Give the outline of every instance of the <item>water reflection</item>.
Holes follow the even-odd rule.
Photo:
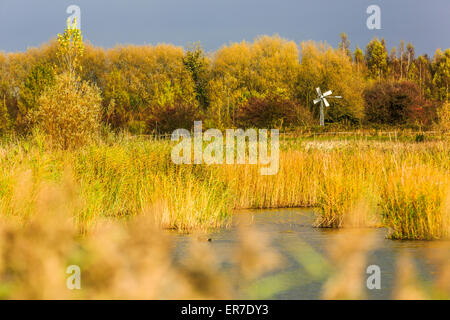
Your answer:
[[[316,299],[320,298],[323,285],[327,279],[321,276],[322,268],[334,268],[333,264],[324,267],[324,260],[327,264],[327,249],[345,235],[346,230],[330,229],[320,229],[312,227],[314,219],[314,212],[310,209],[274,209],[270,210],[247,210],[236,213],[233,226],[228,229],[222,229],[208,235],[211,240],[210,245],[223,264],[224,269],[233,268],[230,257],[237,242],[237,230],[236,226],[239,216],[250,217],[245,223],[250,223],[270,238],[274,247],[287,259],[283,268],[271,274],[270,277],[277,277],[277,286],[282,286],[272,298],[277,299]],[[372,236],[377,240],[377,246],[368,252],[366,265],[378,265],[381,270],[381,290],[370,290],[365,288],[368,299],[388,299],[392,297],[392,293],[396,278],[396,261],[400,254],[409,253],[412,257],[417,269],[420,280],[426,284],[432,282],[435,265],[427,257],[430,251],[441,248],[442,242],[420,241],[393,241],[385,238],[386,230],[382,229],[363,229],[361,237]],[[186,249],[192,237],[198,237],[193,235],[176,235],[176,259],[183,259],[186,253]],[[261,291],[265,289],[261,278],[261,290],[258,292],[258,282],[247,298],[256,298],[267,297]],[[303,263],[306,258],[310,260],[306,265]],[[310,276],[311,272],[316,274],[314,278]],[[364,274],[362,279],[366,279],[368,275]]]

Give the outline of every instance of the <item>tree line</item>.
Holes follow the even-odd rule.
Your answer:
[[[343,100],[334,100],[331,107],[326,110],[326,122],[353,125],[430,125],[439,121],[439,115],[448,112],[448,84],[450,76],[450,49],[436,51],[433,57],[426,55],[416,55],[413,44],[403,42],[389,51],[384,40],[375,38],[362,50],[358,47],[352,53],[347,35],[342,33],[340,42],[335,49],[326,43],[309,41],[298,44],[277,36],[261,36],[250,42],[230,43],[211,53],[206,53],[198,42],[185,48],[167,44],[138,46],[130,45],[106,49],[88,44],[83,44],[83,50],[73,57],[66,52],[63,60],[58,54],[61,50],[61,41],[52,40],[38,48],[30,48],[26,52],[6,53],[0,52],[0,132],[13,131],[26,134],[32,127],[31,116],[38,108],[43,92],[57,85],[58,71],[66,64],[74,65],[72,59],[78,59],[76,73],[79,80],[97,88],[100,96],[101,122],[113,129],[125,129],[134,133],[158,133],[169,132],[177,128],[190,128],[195,120],[203,120],[206,127],[226,128],[237,127],[289,127],[318,125],[318,109],[312,102],[316,97],[316,86],[342,96]],[[62,102],[59,107],[62,111],[66,107]]]

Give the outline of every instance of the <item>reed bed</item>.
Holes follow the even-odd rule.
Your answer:
[[[392,172],[386,174],[383,185],[381,206],[384,224],[390,229],[389,237],[395,239],[417,239],[421,240],[448,239],[450,236],[450,209],[448,201],[450,194],[449,176],[447,172],[443,172],[438,169],[421,164],[414,166],[403,166]]]
[[[80,194],[80,204],[74,212],[74,219],[80,231],[85,233],[96,224],[98,218],[128,219],[147,211],[161,227],[182,232],[228,226],[234,209],[296,207],[317,207],[317,227],[343,227],[344,221],[363,204],[371,208],[369,216],[359,216],[353,223],[355,227],[369,227],[385,226],[390,230],[389,236],[398,239],[440,239],[449,237],[447,193],[450,166],[448,141],[432,141],[423,143],[352,140],[290,141],[282,143],[280,154],[280,166],[278,174],[271,176],[261,176],[258,165],[174,165],[170,157],[172,143],[168,141],[151,141],[140,138],[115,137],[75,150],[65,152],[49,149],[42,140],[4,142],[0,148],[0,211],[3,216],[18,216],[24,221],[33,214],[36,190],[46,181],[60,183],[65,171],[71,171]],[[17,197],[22,197],[24,201],[15,201]]]
[[[431,240],[448,238],[450,229],[449,146],[445,141],[417,143],[319,141],[306,143],[299,141],[282,146],[279,173],[274,176],[261,176],[257,165],[174,165],[170,160],[171,142],[116,138],[66,152],[49,149],[42,140],[4,142],[0,147],[0,299],[214,299],[272,297],[283,288],[283,276],[269,273],[283,267],[283,256],[270,246],[269,239],[243,222],[238,243],[230,258],[234,267],[225,269],[206,241],[193,241],[188,247],[187,258],[176,263],[173,258],[174,247],[170,235],[160,229],[173,229],[179,232],[197,232],[228,225],[234,209],[247,208],[314,206],[317,211],[316,226],[346,228],[349,233],[329,249],[329,259],[310,252],[296,257],[308,273],[303,276],[323,281],[322,299],[365,299],[362,271],[366,266],[367,254],[377,244],[352,227],[387,226],[389,238]],[[432,287],[421,285],[407,256],[398,262],[398,279],[393,298],[403,299],[420,298],[449,299],[448,275],[448,243],[443,242],[442,250],[429,257],[439,265]],[[68,290],[66,269],[70,264],[82,268],[82,290]],[[266,272],[269,285],[263,292],[257,283]]]

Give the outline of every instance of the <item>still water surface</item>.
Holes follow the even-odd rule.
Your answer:
[[[305,248],[318,254],[316,257],[327,258],[327,249],[347,231],[332,229],[322,229],[311,227],[314,220],[314,212],[310,209],[274,209],[270,210],[248,210],[239,212],[238,215],[246,215],[251,217],[251,222],[255,228],[271,239],[272,246],[286,258],[286,262],[282,268],[268,275],[277,279],[277,287],[279,287],[271,298],[276,299],[320,299],[321,289],[327,278],[315,279],[309,276],[299,258],[299,254]],[[378,265],[381,270],[381,289],[375,290],[366,289],[366,296],[370,299],[390,299],[392,295],[392,290],[395,285],[396,271],[396,261],[401,253],[409,253],[413,259],[420,281],[426,285],[432,282],[433,274],[436,269],[432,261],[427,258],[428,253],[442,246],[442,242],[418,241],[397,241],[385,239],[386,230],[382,229],[368,229],[363,231],[363,235],[372,236],[377,239],[377,247],[368,252],[366,265]],[[230,228],[218,230],[208,235],[211,240],[208,244],[223,263],[224,269],[230,269],[234,267],[228,262],[238,242],[238,233],[235,225]],[[192,239],[198,237],[193,235],[177,235],[175,254],[177,261],[186,258],[186,249]],[[264,277],[255,283],[257,289],[260,281],[262,290],[268,291],[263,289]],[[256,288],[256,295],[244,297],[247,298],[261,298]],[[363,274],[364,286],[365,281],[369,275]]]

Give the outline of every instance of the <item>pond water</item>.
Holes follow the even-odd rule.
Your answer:
[[[250,217],[251,223],[258,230],[270,238],[272,247],[286,258],[283,267],[257,280],[253,285],[252,295],[244,298],[265,298],[264,279],[272,278],[277,279],[277,289],[270,298],[275,299],[320,299],[322,287],[326,280],[326,277],[313,278],[306,273],[305,265],[299,257],[299,252],[305,253],[304,249],[317,253],[316,257],[322,257],[327,259],[327,249],[348,231],[335,229],[322,229],[311,227],[314,220],[314,212],[310,209],[272,209],[270,210],[253,210],[239,211],[236,216],[243,215]],[[393,241],[385,238],[386,229],[364,229],[362,236],[373,237],[377,239],[377,247],[368,251],[366,265],[379,265],[381,272],[381,289],[370,290],[366,288],[365,281],[369,275],[364,272],[363,279],[367,299],[390,299],[395,282],[397,269],[396,262],[400,254],[407,253],[411,256],[421,283],[426,285],[432,282],[436,267],[427,256],[432,251],[442,249],[442,242],[420,241]],[[223,263],[224,269],[233,269],[230,257],[238,244],[238,231],[235,222],[232,227],[221,229],[207,235],[211,240],[208,244]],[[197,239],[196,235],[176,235],[175,257],[178,261],[186,258],[187,248],[192,238]],[[262,282],[260,292],[258,292],[258,282]]]

